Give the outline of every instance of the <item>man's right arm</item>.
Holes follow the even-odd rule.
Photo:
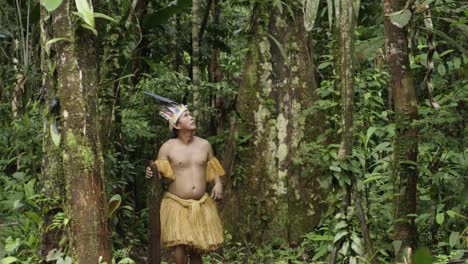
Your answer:
[[[168,160],[168,155],[169,149],[168,151],[169,146],[168,142],[167,142],[163,144],[159,150],[158,153],[157,159],[160,160]],[[147,167],[146,172],[146,178],[151,178],[153,175],[152,171],[150,167]],[[161,173],[158,167],[158,174],[160,180],[162,178]],[[154,166],[156,166],[156,164],[153,160],[152,163],[154,163]]]

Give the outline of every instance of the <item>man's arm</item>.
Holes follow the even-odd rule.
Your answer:
[[[219,175],[215,175],[215,179],[214,180],[215,184],[212,190],[211,197],[215,199],[222,199],[223,196],[222,183]],[[212,159],[214,156],[211,144],[208,143],[208,161]]]
[[[169,146],[167,142],[166,142],[159,148],[157,159],[160,160],[168,160],[169,158],[169,154],[168,156],[169,150]],[[150,167],[147,167],[146,172],[146,176],[147,178],[151,178],[153,175],[152,171]],[[158,174],[160,180],[162,178],[161,173],[158,167]],[[152,163],[155,167],[156,166],[156,162],[155,164],[153,160]]]

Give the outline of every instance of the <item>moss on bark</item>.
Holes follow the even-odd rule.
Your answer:
[[[313,173],[306,177],[300,176],[304,170],[313,170],[313,164],[299,165],[294,162],[301,159],[300,142],[309,141],[316,130],[313,116],[305,117],[302,112],[314,103],[316,86],[313,71],[313,64],[306,43],[302,20],[302,12],[297,7],[293,9],[295,20],[286,11],[281,14],[269,4],[259,4],[255,11],[256,20],[252,28],[252,35],[249,52],[244,68],[244,77],[240,88],[237,107],[240,118],[231,133],[243,135],[253,134],[251,140],[237,150],[236,163],[243,168],[242,175],[246,177],[234,187],[229,185],[226,206],[221,213],[227,228],[236,237],[256,241],[271,241],[279,238],[278,243],[297,240],[299,236],[312,230],[319,221],[320,213],[319,203],[321,196]],[[305,207],[310,214],[304,214]]]

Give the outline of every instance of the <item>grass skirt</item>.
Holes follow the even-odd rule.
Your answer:
[[[200,200],[186,199],[182,199],[168,192],[167,191],[163,198],[161,205],[160,217],[161,221],[161,242],[164,247],[171,247],[179,245],[186,245],[199,252],[204,252],[214,250],[223,244],[223,229],[214,202],[206,193]]]

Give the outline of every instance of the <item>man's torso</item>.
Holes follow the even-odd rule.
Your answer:
[[[166,143],[170,146],[168,154],[169,160],[175,175],[175,180],[169,186],[169,192],[183,199],[200,199],[205,194],[206,188],[206,169],[208,158],[208,149],[209,145],[207,141],[198,137],[194,137],[193,141],[188,144],[184,144],[180,141],[176,139],[172,139]]]

